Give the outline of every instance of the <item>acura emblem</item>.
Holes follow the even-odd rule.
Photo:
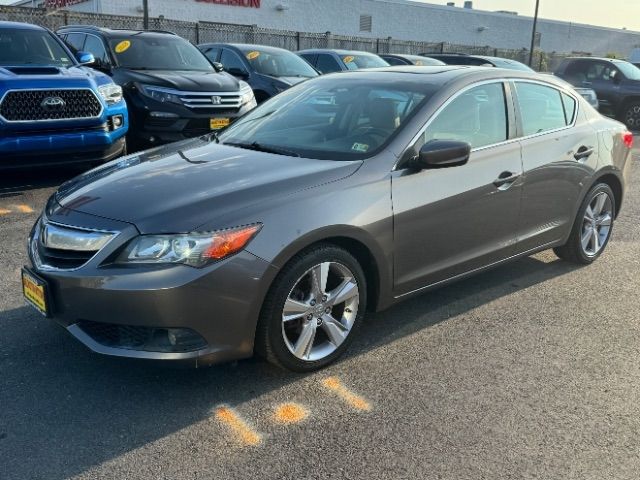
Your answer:
[[[211,99],[212,104],[215,105],[221,105],[222,101],[222,98],[219,96],[212,96]]]
[[[63,110],[67,103],[60,97],[46,97],[40,104],[42,108],[48,111],[58,111]]]

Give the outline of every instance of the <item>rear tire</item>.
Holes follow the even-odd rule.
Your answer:
[[[620,119],[626,126],[629,130],[634,131],[640,131],[640,102],[636,101],[627,104],[624,108]]]
[[[573,263],[585,265],[592,264],[604,251],[612,234],[616,207],[614,194],[608,184],[598,183],[587,194],[579,210],[567,243],[562,246],[554,248],[556,255],[562,259]]]
[[[367,289],[365,275],[358,261],[346,251],[335,246],[326,244],[317,246],[299,253],[284,267],[275,280],[264,302],[257,328],[255,346],[256,352],[271,363],[282,368],[299,372],[310,372],[324,367],[342,355],[352,341],[366,311]]]

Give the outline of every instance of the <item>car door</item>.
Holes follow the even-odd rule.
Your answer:
[[[507,85],[498,80],[474,86],[457,93],[427,124],[424,131],[410,148],[415,153],[427,142],[435,139],[465,141],[472,146],[470,161],[464,166],[416,171],[409,169],[394,171],[392,175],[392,197],[394,213],[394,286],[397,295],[411,292],[499,261],[513,254],[516,237],[522,190],[521,179],[522,168],[519,143],[511,138],[515,133],[512,105]]]
[[[619,104],[621,75],[619,71],[611,62],[601,61],[593,61],[589,63],[586,78],[587,83],[596,93],[599,100],[601,109],[615,116]]]
[[[515,103],[519,120],[519,130],[524,172],[521,223],[519,227],[518,252],[524,252],[559,241],[566,237],[572,226],[584,184],[592,175],[597,166],[598,150],[597,134],[588,122],[581,120],[578,98],[573,92],[562,91],[551,85],[529,81],[514,81],[513,88],[517,98]]]

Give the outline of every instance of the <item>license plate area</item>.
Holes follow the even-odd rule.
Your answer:
[[[230,118],[211,118],[210,121],[210,129],[213,130],[219,130],[228,127],[230,124]]]
[[[49,288],[47,281],[35,274],[25,267],[21,271],[23,295],[26,301],[41,314],[46,317],[49,317],[51,312],[51,303],[49,297]]]

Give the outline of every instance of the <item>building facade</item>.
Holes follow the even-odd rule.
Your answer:
[[[334,34],[367,37],[449,43],[514,49],[529,48],[531,35],[532,19],[509,12],[489,12],[463,7],[461,0],[454,6],[437,5],[404,0],[148,0],[150,16],[176,20],[220,22],[253,25],[269,28],[308,32],[330,32]],[[541,19],[538,24],[539,46],[543,51],[565,53],[582,52],[598,55],[613,53],[627,56],[634,47],[640,47],[640,32],[572,23],[568,17],[566,22]],[[78,11],[122,15],[142,15],[142,0],[48,0],[56,6],[70,4],[64,8]],[[42,5],[43,1],[26,0],[18,3],[25,6]]]

